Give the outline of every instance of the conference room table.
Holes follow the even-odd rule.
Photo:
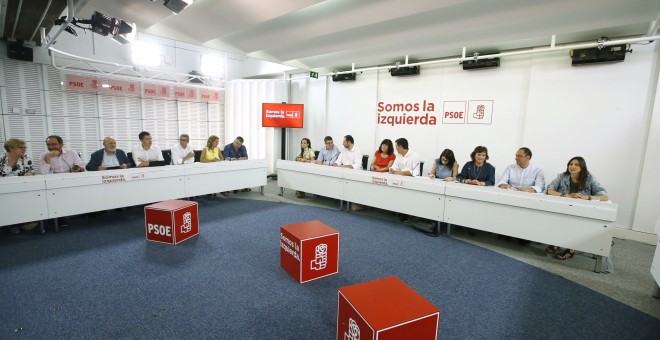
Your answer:
[[[614,203],[581,200],[489,187],[476,186],[421,177],[403,176],[322,165],[281,160],[277,162],[278,187],[298,190],[391,211],[499,234],[577,250],[595,255],[596,260],[595,271],[600,273],[604,258],[609,257],[614,228],[612,224],[616,219],[618,205]],[[449,227],[446,234],[451,235]]]
[[[266,160],[242,160],[208,163],[198,163],[157,167],[136,168],[102,171],[90,171],[79,173],[50,174],[45,176],[17,177],[8,177],[0,180],[0,206],[3,212],[0,226],[41,220],[48,218],[56,219],[61,217],[169,200],[254,187],[259,187],[262,194],[267,180]],[[56,232],[58,227],[55,222]]]

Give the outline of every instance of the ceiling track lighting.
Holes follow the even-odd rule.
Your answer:
[[[192,4],[193,0],[164,0],[163,5],[170,10],[175,14],[178,14],[191,4]],[[157,0],[151,0],[153,2]]]
[[[104,36],[111,35],[115,41],[121,44],[126,44],[133,41],[137,32],[137,26],[133,23],[129,23],[123,20],[111,17],[102,13],[95,11],[89,20],[83,19],[73,18],[71,22],[72,26],[68,26],[64,29],[69,33],[78,36],[73,26],[80,28],[84,30],[90,29],[95,33]],[[67,16],[62,16],[62,17],[54,21],[54,25],[61,25],[66,23]],[[89,27],[85,26],[80,25],[89,25]]]

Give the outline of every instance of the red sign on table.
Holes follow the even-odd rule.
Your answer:
[[[147,240],[175,245],[199,233],[198,206],[196,202],[183,200],[168,200],[162,202],[146,206],[145,209],[145,220],[146,236]]]
[[[280,232],[280,261],[281,267],[300,283],[304,283],[313,280],[338,273],[339,241],[339,232],[336,230],[318,221],[310,221],[301,223],[282,226]]]

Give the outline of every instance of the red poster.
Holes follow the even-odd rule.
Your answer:
[[[72,75],[66,75],[66,88],[80,91],[93,92],[99,92],[101,88],[100,82],[97,78],[80,76]]]
[[[131,95],[138,95],[139,93],[139,84],[136,82],[130,81],[126,81],[125,83],[124,94]]]
[[[304,104],[289,104],[267,103],[262,103],[262,126],[265,127],[298,128],[303,128]]]
[[[104,89],[109,93],[114,94],[125,94],[126,83],[124,81],[118,80],[110,79],[108,80],[107,81],[108,87]]]
[[[144,84],[143,87],[144,87],[143,94],[146,96],[157,96],[158,92],[158,87],[157,85],[149,84]]]
[[[170,93],[169,86],[165,85],[158,85],[158,96],[161,97],[170,97]]]
[[[186,90],[188,89],[181,87],[175,87],[174,92],[174,97],[178,99],[186,99]]]
[[[185,98],[191,100],[197,100],[197,89],[193,88],[190,88],[186,89],[186,94]]]
[[[211,91],[210,91],[206,89],[202,89],[198,92],[200,92],[200,100],[205,101],[209,101],[211,97]]]

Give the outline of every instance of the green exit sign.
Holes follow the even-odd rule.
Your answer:
[[[318,78],[319,75],[318,72],[310,71],[310,77],[313,78]]]

